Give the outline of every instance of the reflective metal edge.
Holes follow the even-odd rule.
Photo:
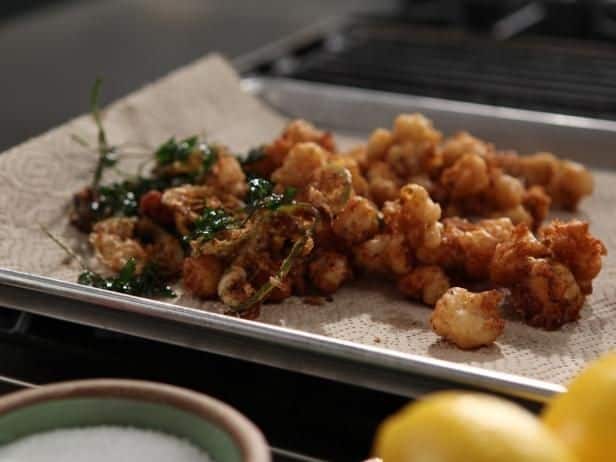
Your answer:
[[[582,162],[596,168],[616,169],[616,156],[614,150],[616,139],[616,121],[472,103],[381,91],[271,77],[249,77],[242,80],[244,90],[258,97],[275,109],[290,117],[300,117],[310,120],[321,127],[342,132],[365,135],[375,127],[390,125],[394,117],[402,112],[421,112],[434,121],[437,127],[447,133],[465,130],[491,141],[496,141],[499,148],[515,147],[521,153],[544,151],[554,152],[561,156]]]
[[[314,334],[208,312],[183,306],[116,293],[40,276],[0,268],[0,305],[67,320],[221,354],[401,395],[415,398],[437,389],[460,387],[486,390],[530,401],[544,402],[555,393],[564,392],[564,387],[546,382],[451,362],[348,342]]]

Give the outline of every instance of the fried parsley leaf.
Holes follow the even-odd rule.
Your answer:
[[[191,152],[195,150],[198,144],[198,136],[193,136],[180,141],[178,141],[173,137],[172,137],[158,148],[155,153],[155,157],[158,165],[168,165],[178,161],[182,162],[187,160]]]
[[[99,105],[100,94],[102,83],[101,79],[97,78],[91,91],[90,100],[90,105],[91,113],[96,125],[98,133],[97,140],[98,144],[97,151],[98,149],[99,159],[94,174],[92,185],[93,188],[96,188],[100,182],[104,169],[115,165],[118,161],[116,149],[108,144],[106,133],[102,121],[102,117]]]
[[[83,271],[79,276],[78,280],[79,284],[85,285],[131,295],[151,297],[173,297],[176,295],[160,276],[160,274],[155,264],[151,263],[146,264],[141,273],[137,275],[136,268],[136,262],[134,258],[130,258],[126,263],[117,276],[106,278],[97,273],[90,270]]]
[[[194,223],[192,232],[185,238],[187,241],[198,240],[202,242],[206,242],[214,238],[218,232],[225,230],[233,229],[238,227],[238,222],[234,217],[230,215],[222,208],[206,208],[200,217]]]
[[[248,189],[245,201],[247,211],[253,211],[260,208],[264,208],[274,210],[283,205],[292,203],[297,192],[296,188],[291,187],[287,187],[282,194],[274,192],[274,184],[268,180],[258,177],[253,177],[248,180]]]
[[[90,212],[95,216],[95,222],[115,215],[128,216],[134,216],[138,215],[139,201],[142,195],[152,190],[164,191],[166,189],[189,183],[192,183],[193,179],[187,175],[162,178],[148,178],[140,177],[133,179],[116,182],[103,186],[99,186],[94,193],[94,199],[90,204]]]

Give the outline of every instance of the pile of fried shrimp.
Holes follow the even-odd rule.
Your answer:
[[[580,201],[593,192],[593,175],[581,165],[544,152],[527,155],[502,150],[463,131],[446,138],[422,114],[400,114],[390,129],[376,128],[365,143],[344,153],[338,150],[333,136],[302,120],[291,121],[276,139],[256,149],[248,159],[239,158],[223,145],[215,145],[216,159],[206,172],[190,181],[163,189],[151,189],[140,196],[135,216],[113,215],[85,226],[96,256],[110,271],[119,272],[131,258],[138,271],[152,261],[169,282],[180,280],[185,291],[202,299],[221,300],[232,313],[255,316],[265,303],[277,303],[293,295],[313,298],[330,296],[349,280],[371,273],[395,284],[403,296],[433,308],[430,323],[435,333],[464,350],[492,344],[504,332],[504,313],[510,313],[531,326],[552,330],[577,320],[606,254],[605,244],[590,234],[588,223],[577,220],[544,222],[551,207],[574,211]],[[204,147],[198,143],[191,153],[155,168],[155,175],[188,174],[203,167]]]

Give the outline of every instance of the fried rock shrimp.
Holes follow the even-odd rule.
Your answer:
[[[155,267],[165,285],[181,274],[185,291],[203,299],[219,300],[238,313],[255,315],[264,303],[281,301],[293,295],[333,294],[351,279],[368,273],[396,285],[402,295],[435,308],[430,321],[435,332],[461,348],[469,349],[492,343],[504,330],[499,308],[506,294],[512,307],[531,325],[551,329],[577,319],[607,250],[601,241],[590,234],[587,223],[576,220],[568,222],[555,221],[542,227],[552,205],[572,210],[594,188],[591,174],[582,166],[545,152],[523,157],[512,151],[498,151],[494,145],[463,131],[446,137],[422,114],[400,114],[389,129],[376,128],[365,143],[345,152],[338,151],[332,135],[303,120],[291,121],[275,139],[252,149],[240,161],[227,146],[199,141],[198,137],[170,139],[154,152],[152,174],[99,187],[99,178],[73,197],[72,224],[89,235],[98,260],[117,273],[133,258],[138,274]],[[452,282],[470,286],[485,285],[495,289],[474,294]]]
[[[449,280],[443,270],[438,266],[420,266],[398,279],[398,289],[404,294],[414,299],[422,301],[429,306],[434,305],[449,288],[450,284]]]
[[[473,349],[492,344],[502,333],[504,329],[504,321],[501,317],[499,306],[503,299],[503,294],[497,290],[493,290],[477,293],[473,293],[459,287],[453,287],[446,292],[437,302],[430,320],[433,330],[440,336],[462,349]]]
[[[285,159],[294,146],[300,143],[311,142],[318,145],[328,152],[334,152],[336,149],[333,137],[330,133],[319,130],[305,120],[298,119],[293,121],[287,125],[281,135],[272,142],[262,147],[262,156],[246,165],[246,170],[262,177],[269,177],[275,169],[279,168],[283,163]]]
[[[555,329],[578,318],[585,299],[583,292],[569,267],[564,264],[567,258],[558,261],[556,253],[538,239],[523,225],[518,225],[514,231],[511,240],[497,245],[490,267],[490,274],[492,282],[510,289],[512,294],[512,303],[516,311],[522,315],[528,324],[547,329]]]
[[[501,155],[495,156],[494,162],[500,165],[508,172],[523,179],[528,186],[541,186],[551,198],[554,204],[567,210],[575,210],[578,204],[582,198],[592,193],[594,185],[592,175],[588,170],[578,163],[558,158],[550,153],[542,152],[527,156]]]
[[[601,257],[607,254],[607,249],[601,241],[590,234],[588,228],[588,223],[577,220],[573,220],[567,223],[555,220],[540,230],[539,235],[542,243],[550,250],[554,259],[566,265],[573,274],[583,293],[588,294],[592,292],[592,281],[599,273],[602,266]]]
[[[131,258],[136,261],[136,267],[138,272],[142,270],[147,258],[147,254],[144,248],[135,238],[135,230],[138,219],[134,218],[117,218],[113,217],[99,222],[95,224],[89,238],[90,242],[94,248],[97,257],[101,262],[112,270],[118,272],[122,269]]]
[[[166,276],[172,276],[180,272],[183,263],[184,253],[176,238],[147,218],[109,218],[96,224],[90,236],[90,241],[94,248],[98,259],[112,270],[118,272],[123,268],[130,259],[135,259],[137,273],[141,272],[146,262],[151,262],[156,264],[159,271]]]
[[[436,249],[419,252],[417,256],[421,261],[439,265],[452,272],[467,279],[478,280],[487,279],[489,275],[489,266],[498,244],[507,240],[511,235],[514,226],[508,218],[486,219],[473,223],[461,218],[448,218],[443,220],[443,229],[441,243]]]
[[[400,233],[405,236],[412,249],[434,249],[439,245],[441,238],[442,225],[439,221],[441,214],[441,207],[431,200],[425,188],[414,184],[407,184],[399,190],[399,197],[396,201],[388,202],[383,206],[383,214],[386,225],[396,233]]]

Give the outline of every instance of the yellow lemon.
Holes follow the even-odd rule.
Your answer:
[[[542,416],[543,420],[572,451],[581,462],[610,462],[616,460],[616,350],[592,363],[579,374],[569,385],[567,393],[555,397],[546,408]]]
[[[492,396],[470,393],[440,392],[432,395],[419,402],[411,404],[387,419],[381,424],[375,439],[374,453],[385,462],[570,462],[574,460],[566,447],[532,414],[515,404]]]

